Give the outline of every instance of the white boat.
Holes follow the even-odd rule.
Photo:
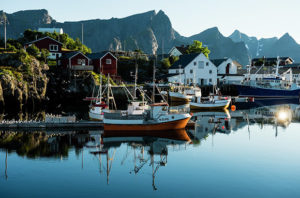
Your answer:
[[[102,110],[106,107],[108,106],[102,101],[102,104],[101,102],[97,102],[90,107],[89,112],[89,116],[90,120],[97,121],[102,121],[103,119],[104,112],[103,114]]]
[[[192,102],[190,102],[190,109],[193,110],[221,110],[226,109],[228,108],[231,101],[231,98],[229,97],[213,96],[209,96],[209,98],[194,97]]]
[[[191,101],[194,96],[201,96],[201,89],[197,87],[176,87],[172,89],[175,91],[170,91],[169,94],[170,100],[173,102],[187,102]]]
[[[129,110],[121,111],[123,110],[116,111],[108,110],[104,112],[104,117],[103,121],[104,125],[104,131],[110,130],[117,131],[123,130],[125,131],[130,130],[134,131],[145,130],[162,130],[160,131],[167,130],[184,129],[192,116],[188,113],[169,113],[169,107],[167,103],[154,103],[156,104],[149,105],[151,109],[144,109],[144,114],[130,114]]]

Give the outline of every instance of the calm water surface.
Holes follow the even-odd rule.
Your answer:
[[[153,133],[139,132],[69,131],[7,132],[1,132],[0,139],[0,197],[273,197],[300,197],[300,129],[298,105],[290,104],[248,108],[232,112],[208,112],[194,113],[195,128],[175,131]]]

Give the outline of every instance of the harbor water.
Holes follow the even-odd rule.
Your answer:
[[[193,120],[195,125],[184,130],[151,132],[124,132],[113,131],[105,132],[100,129],[73,131],[66,130],[38,131],[1,131],[0,138],[0,195],[5,198],[14,197],[124,197],[241,197],[257,198],[275,197],[300,197],[300,106],[295,101],[278,104],[264,101],[254,103],[250,105],[244,104],[237,106],[237,111],[201,112],[193,112]],[[173,108],[184,109],[185,105]]]

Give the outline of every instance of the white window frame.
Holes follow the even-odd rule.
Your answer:
[[[106,64],[112,64],[112,60],[110,59],[106,59]]]
[[[205,64],[204,61],[198,61],[198,69],[203,69]]]
[[[58,45],[56,45],[50,44],[49,47],[49,51],[58,51]]]

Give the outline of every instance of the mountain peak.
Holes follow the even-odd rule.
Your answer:
[[[295,40],[291,37],[289,33],[285,33],[282,37],[281,36],[279,40],[281,40],[295,42]]]

